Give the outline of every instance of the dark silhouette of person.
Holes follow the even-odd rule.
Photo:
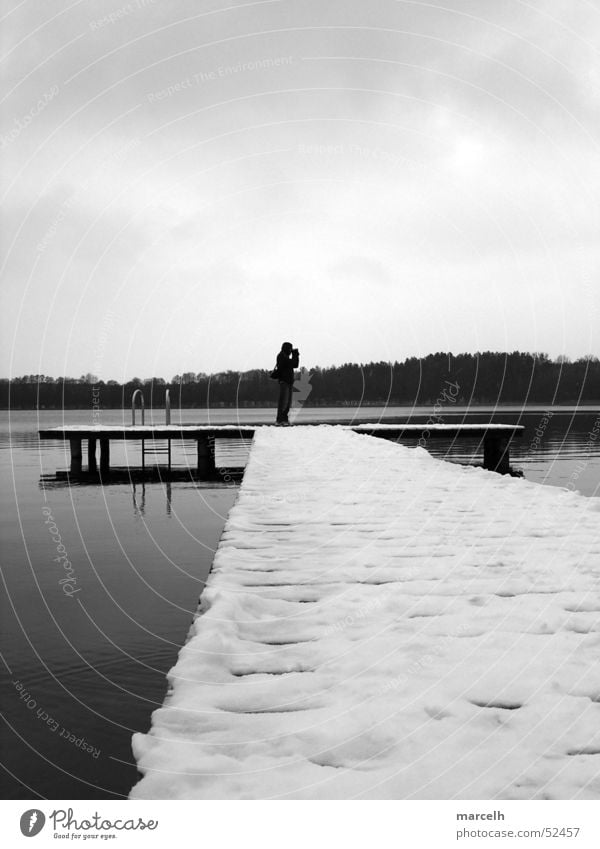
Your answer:
[[[293,386],[295,377],[294,370],[299,364],[299,352],[297,348],[293,348],[292,343],[288,342],[284,342],[277,357],[276,373],[279,383],[279,398],[276,425],[285,426],[289,425],[288,417],[290,408],[292,406]]]

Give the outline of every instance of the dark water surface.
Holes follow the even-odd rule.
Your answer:
[[[3,798],[124,798],[137,777],[130,746],[132,732],[148,730],[151,711],[161,705],[166,691],[165,673],[172,667],[189,628],[227,515],[238,489],[228,481],[207,485],[188,483],[92,486],[41,485],[40,477],[69,467],[63,444],[38,441],[37,428],[63,424],[91,424],[90,410],[0,413],[0,522],[3,592],[1,669]],[[444,423],[490,421],[525,424],[527,432],[511,451],[511,461],[531,481],[570,488],[590,497],[600,496],[600,458],[599,411],[531,410],[463,410],[444,410]],[[183,423],[271,422],[273,410],[183,411]],[[430,441],[429,450],[454,462],[481,461],[481,447],[477,441]],[[366,408],[354,417],[365,422],[387,418],[425,422],[432,411]],[[301,410],[296,420],[350,420],[354,414],[350,408]],[[139,445],[113,443],[110,460],[117,465],[139,465]],[[174,448],[173,462],[183,466],[195,462],[195,445]],[[222,447],[222,465],[231,466],[244,462],[244,451]],[[130,423],[130,412],[103,411],[101,423]]]
[[[166,693],[165,673],[172,667],[189,628],[228,512],[237,494],[237,485],[164,484],[57,487],[40,487],[40,473],[66,468],[63,447],[49,442],[40,448],[35,414],[10,415],[10,448],[6,413],[0,437],[1,493],[0,512],[1,558],[5,597],[2,607],[2,730],[3,798],[117,798],[126,796],[137,776],[130,745],[132,732],[148,729],[151,711],[160,706]],[[42,424],[58,422],[59,415],[45,414]]]

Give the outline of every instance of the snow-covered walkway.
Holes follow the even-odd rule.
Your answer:
[[[169,678],[171,689],[163,707],[153,713],[150,733],[133,735],[133,751],[144,778],[132,789],[131,798],[509,798],[600,798],[600,500],[433,459],[428,453],[328,426],[257,430],[239,497],[228,518],[198,614]]]

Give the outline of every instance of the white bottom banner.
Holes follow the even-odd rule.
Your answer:
[[[62,841],[120,846],[181,846],[188,841],[212,849],[241,846],[245,849],[261,849],[297,847],[353,847],[382,849],[497,846],[596,849],[600,846],[600,805],[593,801],[537,801],[533,802],[445,801],[211,801],[145,802],[24,800],[1,802],[2,846],[45,845]]]

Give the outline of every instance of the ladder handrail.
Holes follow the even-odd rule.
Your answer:
[[[136,410],[135,405],[136,397],[139,393],[141,400],[141,424],[144,425],[145,423],[145,410],[144,399],[143,394],[141,389],[136,389],[133,394],[132,399],[132,426],[135,426],[135,412]]]
[[[165,421],[166,425],[170,425],[171,419],[170,391],[167,387],[165,395]]]

